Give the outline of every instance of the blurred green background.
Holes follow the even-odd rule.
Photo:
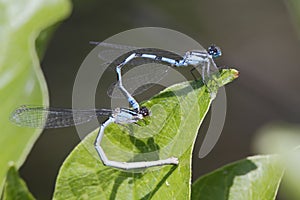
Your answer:
[[[218,45],[222,48],[223,56],[215,62],[219,65],[233,67],[240,71],[239,79],[226,87],[227,97],[227,116],[223,132],[217,144],[209,155],[202,160],[197,157],[204,135],[209,116],[201,128],[194,152],[193,165],[193,179],[225,164],[245,157],[254,153],[252,146],[253,139],[258,129],[269,122],[282,121],[293,123],[300,123],[300,108],[299,55],[300,49],[296,19],[292,13],[294,6],[288,6],[286,1],[259,0],[195,1],[157,1],[111,1],[107,0],[97,1],[81,1],[75,0],[72,15],[60,25],[49,44],[48,49],[42,62],[42,69],[46,78],[50,94],[50,105],[58,107],[72,107],[72,89],[77,70],[85,57],[93,47],[87,43],[92,40],[101,41],[115,34],[129,29],[147,26],[165,27],[179,31],[192,37],[205,47],[213,43]],[[79,141],[75,128],[66,128],[54,130],[46,130],[35,145],[27,160],[21,169],[21,175],[27,183],[30,190],[37,199],[50,199],[53,192],[55,180],[60,166],[66,157]],[[97,97],[99,107],[109,107],[109,99],[104,92]],[[150,94],[139,95],[139,100],[150,98]],[[285,199],[283,192],[278,199]],[[112,77],[108,77],[108,81],[113,81]]]

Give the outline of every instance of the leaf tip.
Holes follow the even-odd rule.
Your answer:
[[[235,69],[231,69],[233,76],[234,80],[235,79],[239,77],[239,71]]]
[[[233,81],[234,80],[239,77],[239,71],[235,69],[231,69],[232,68],[228,69],[223,69],[219,70],[219,72],[216,79],[218,83],[219,86],[223,86]]]

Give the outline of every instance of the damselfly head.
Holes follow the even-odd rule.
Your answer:
[[[214,45],[212,45],[207,49],[209,50],[207,50],[209,55],[210,55],[214,58],[220,57],[222,54],[221,50],[218,46]]]
[[[143,106],[143,107],[140,108],[139,113],[140,114],[144,117],[149,116],[151,114],[149,110],[147,109],[149,108],[147,108]]]

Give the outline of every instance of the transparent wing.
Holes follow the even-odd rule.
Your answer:
[[[136,49],[129,51],[128,51],[124,54],[120,55],[119,57],[115,57],[115,59],[111,61],[110,65],[114,68],[121,63],[132,54],[134,53],[139,54],[147,54],[154,55],[160,57],[164,57],[175,60],[180,60],[184,58],[182,56],[177,54],[170,51],[154,48],[138,48],[140,49]],[[162,61],[159,59],[153,60],[155,59],[146,58],[142,58],[138,57],[140,58],[136,58],[127,63],[126,66],[137,66],[143,64],[152,63],[156,63],[160,64],[169,65],[170,67],[170,64]]]
[[[125,45],[117,44],[102,42],[91,41],[88,43],[95,45],[102,47],[102,48],[99,49],[98,57],[102,60],[105,61],[105,65],[108,65],[117,58],[124,54],[128,52],[136,49],[140,49],[142,47],[137,47]]]
[[[122,69],[122,76],[123,84],[129,93],[136,95],[141,93],[147,90],[154,85],[164,78],[167,74],[170,64],[162,61],[158,59],[155,60],[147,58],[136,58],[125,65]],[[119,57],[112,62],[109,67],[114,68],[122,62],[129,56],[133,53],[144,54],[149,54],[154,55],[160,57],[164,57],[175,60],[179,60],[183,59],[182,56],[169,51],[159,49],[149,48],[142,49],[137,49],[129,52]],[[125,97],[124,96],[117,88],[117,82],[114,82],[109,88],[107,93],[110,97],[119,98]],[[131,68],[134,67],[134,69]]]
[[[123,85],[129,93],[133,95],[134,96],[142,93],[157,84],[166,76],[168,71],[170,67],[168,66],[161,65],[155,64],[147,64],[138,67],[133,70],[129,71],[125,74],[123,76]],[[109,86],[107,93],[108,95],[109,96],[113,98],[124,98],[124,96],[118,87],[118,82],[115,82]]]
[[[16,109],[11,115],[10,120],[14,123],[19,126],[31,127],[36,128],[56,128],[72,126],[88,122],[100,116],[107,116],[112,114],[112,110],[106,109],[100,109],[80,110],[76,110],[60,108],[41,107],[35,106],[29,106],[25,105],[27,106],[22,106]]]
[[[105,65],[113,65],[109,67],[111,67],[114,69],[117,65],[124,61],[127,57],[133,53],[137,53],[144,54],[142,53],[152,54],[169,58],[178,60],[182,59],[182,56],[177,54],[170,51],[160,49],[156,48],[148,48],[140,47],[125,45],[117,44],[102,42],[91,41],[88,43],[102,47],[99,50],[98,56],[101,60],[105,61]],[[147,59],[143,58],[145,59],[136,59],[131,62],[130,62],[126,65],[136,66],[145,63],[145,60],[148,60],[148,63],[152,61],[153,62],[160,62],[159,60],[155,61]]]
[[[115,82],[111,84],[107,92],[108,96],[109,96],[113,98],[124,98],[124,94],[123,96],[122,94],[118,89],[118,82]],[[135,91],[133,87],[132,89],[130,86],[129,91],[131,92],[132,96],[135,96],[140,94],[144,92],[154,86],[156,84],[149,83],[137,88]]]
[[[137,47],[126,45],[116,44],[103,42],[91,41],[88,43],[95,45],[106,47],[107,47],[115,49],[128,50],[133,50],[141,47]]]

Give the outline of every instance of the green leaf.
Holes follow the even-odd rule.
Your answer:
[[[36,43],[36,48],[37,54],[39,59],[42,60],[46,51],[48,44],[50,41],[50,39],[60,24],[61,23],[57,23],[55,24],[45,28],[46,29],[42,30],[36,40],[35,45]]]
[[[289,199],[300,199],[300,193],[299,186],[300,174],[299,170],[300,166],[300,128],[299,124],[294,124],[284,123],[271,123],[261,128],[258,132],[256,137],[254,141],[254,146],[255,150],[264,153],[278,153],[282,158],[283,164],[285,168],[285,173],[282,184],[281,189],[282,193]]]
[[[0,195],[7,170],[9,161],[15,161],[17,168],[23,163],[31,148],[41,132],[40,130],[25,128],[20,128],[9,122],[9,118],[12,111],[19,105],[25,104],[48,105],[48,94],[45,81],[39,65],[39,62],[35,48],[35,40],[41,31],[50,25],[67,16],[70,10],[70,3],[66,0],[33,0],[29,1],[21,0],[12,0],[8,1],[1,1],[0,6],[0,99],[0,108],[1,112],[0,119],[1,123],[0,146]],[[40,42],[39,48],[43,46]]]
[[[94,148],[94,143],[98,130],[96,130],[87,136],[74,150],[66,160],[61,168],[58,176],[54,195],[54,199],[152,199],[189,199],[190,195],[191,169],[191,160],[193,145],[201,123],[207,112],[211,103],[210,94],[205,86],[200,82],[187,82],[171,86],[143,104],[151,110],[152,116],[146,120],[146,125],[142,126],[130,125],[126,128],[115,124],[110,125],[105,131],[105,134],[101,144],[109,159],[119,161],[129,162],[133,161],[165,159],[174,156],[179,158],[179,166],[166,166],[150,168],[143,170],[120,171],[114,168],[104,166],[100,160]],[[237,71],[232,69],[230,70],[222,70],[221,76],[216,78],[220,85],[224,85],[230,82],[237,77]]]
[[[267,155],[265,156],[254,156],[228,165],[223,167],[200,178],[193,183],[192,190],[192,200],[258,200],[274,200],[276,196],[283,173],[283,169],[279,163],[278,157],[274,155]]]
[[[287,0],[289,1],[285,1],[285,2],[287,5],[289,9],[288,9],[290,13],[295,26],[298,30],[298,34],[300,35],[300,1],[298,0]]]
[[[293,151],[296,147],[300,146],[300,126],[298,125],[286,123],[280,122],[282,123],[270,123],[260,128],[256,135],[253,142],[254,150],[260,153],[269,154],[275,154],[273,153],[282,154],[287,153]]]
[[[35,199],[29,191],[27,187],[25,182],[20,178],[15,166],[13,165],[11,165],[9,169],[7,174],[5,187],[3,199],[6,200],[33,200]]]

